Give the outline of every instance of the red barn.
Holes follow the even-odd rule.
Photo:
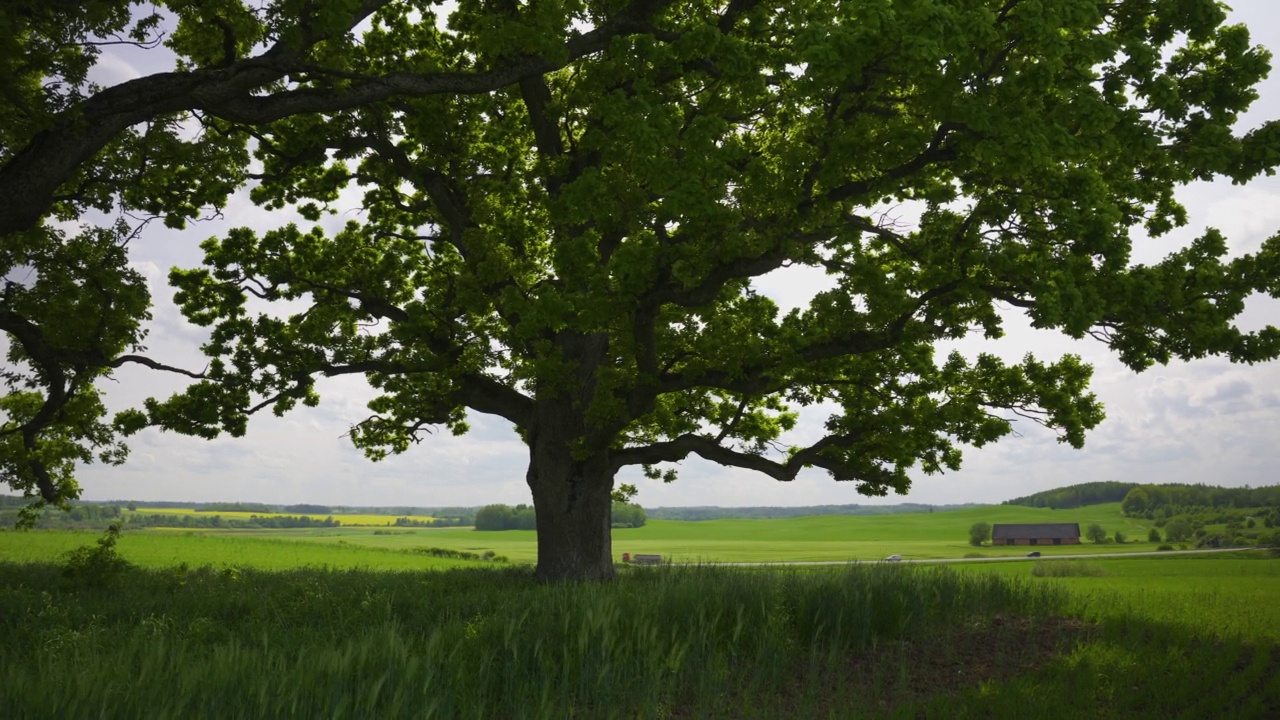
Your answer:
[[[1078,523],[1043,523],[1041,524],[994,524],[992,528],[992,545],[1069,545],[1080,544],[1080,529]]]

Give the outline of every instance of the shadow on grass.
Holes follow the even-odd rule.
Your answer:
[[[1183,627],[1126,614],[1094,623],[1065,618],[1017,619],[996,617],[985,627],[951,629],[949,637],[912,639],[853,662],[877,667],[869,679],[866,673],[851,679],[860,686],[869,707],[849,709],[865,717],[958,718],[1232,718],[1270,720],[1280,717],[1280,646],[1269,640],[1258,641],[1208,637]]]
[[[208,568],[124,569],[107,584],[82,584],[58,565],[0,566],[0,706],[17,710],[6,717],[342,717],[661,718],[1103,717],[1280,718],[1280,656],[1274,642],[1214,638],[1183,625],[1168,625],[1118,610],[1094,623],[1070,617],[1066,592],[1051,586],[937,570],[879,566],[807,572],[674,568],[632,573],[612,584],[537,585],[523,569],[463,570],[433,573],[302,570],[279,572]]]

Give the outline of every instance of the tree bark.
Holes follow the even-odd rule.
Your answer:
[[[541,427],[530,440],[531,450],[527,481],[531,489],[537,524],[538,557],[535,577],[542,581],[581,580],[607,580],[614,576],[611,540],[611,519],[613,472],[605,454],[595,454],[583,459],[573,457],[572,443],[554,428]]]
[[[540,581],[607,580],[614,576],[611,540],[611,515],[613,482],[616,470],[611,461],[608,440],[591,431],[586,415],[596,389],[596,373],[606,354],[607,336],[602,334],[582,335],[564,332],[556,340],[573,372],[557,381],[540,382],[527,437],[531,457],[526,480],[531,490],[537,524],[538,558],[535,576]]]

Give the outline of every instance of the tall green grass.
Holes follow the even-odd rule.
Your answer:
[[[630,569],[614,583],[539,585],[522,568],[412,572],[312,569],[273,572],[229,567],[146,569],[110,563],[99,573],[84,574],[81,559],[68,565],[0,563],[0,707],[5,718],[311,718],[480,718],[1083,717],[1275,717],[1280,707],[1280,652],[1267,632],[1228,638],[1144,615],[1141,607],[1083,606],[1061,580],[886,565],[781,570],[684,567]]]
[[[806,571],[665,568],[633,572],[610,584],[536,585],[521,571],[455,571],[420,573],[345,571],[125,570],[107,586],[81,586],[56,566],[0,564],[0,702],[8,717],[354,717],[473,718],[738,717],[764,711],[787,688],[792,709],[830,700],[830,694],[804,682],[844,668],[849,657],[893,641],[927,636],[964,619],[999,612],[1044,616],[1060,610],[1067,600],[1061,591],[991,576],[966,577],[946,571],[883,567]]]

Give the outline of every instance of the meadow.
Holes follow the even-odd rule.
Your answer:
[[[629,569],[613,584],[538,586],[522,570],[445,570],[436,572],[118,567],[98,575],[49,564],[0,563],[0,704],[12,718],[118,717],[549,718],[1011,717],[1272,717],[1280,707],[1280,650],[1269,635],[1241,637],[1151,618],[1128,608],[1100,606],[1082,615],[1064,584],[947,569],[890,565],[781,569],[685,567]]]
[[[197,533],[186,531],[139,531],[125,533],[118,539],[117,550],[126,561],[144,568],[166,568],[184,565],[193,567],[208,566],[220,569],[237,568],[252,568],[260,570],[287,570],[305,567],[337,569],[414,570],[473,567],[487,563],[438,557],[408,548],[396,549],[334,543],[324,545],[291,541],[286,537],[231,533]],[[54,563],[75,548],[90,545],[99,537],[99,533],[78,531],[0,531],[0,561],[19,563]]]
[[[1105,553],[1155,549],[1157,544],[1145,542],[1150,522],[1122,517],[1118,502],[1070,510],[1055,510],[1007,506],[994,506],[942,512],[867,516],[815,516],[787,519],[683,521],[651,520],[641,527],[613,530],[613,554],[658,554],[679,563],[714,562],[726,563],[875,560],[897,553],[908,559],[959,558],[974,552],[990,557],[1025,556],[1028,547],[972,547],[967,543],[969,527],[976,522],[1078,522],[1082,529],[1096,522],[1113,534],[1119,529],[1135,543],[1038,547],[1045,554]],[[477,532],[469,528],[432,528],[393,530],[388,534],[376,534],[368,529],[322,529],[239,531],[306,542],[400,549],[429,545],[477,553],[494,552],[517,562],[536,562],[536,534],[532,531]]]
[[[536,586],[522,560],[532,558],[532,533],[459,530],[338,528],[288,531],[144,531],[124,533],[108,548],[85,532],[0,533],[0,705],[14,718],[108,717],[565,718],[1224,717],[1280,717],[1280,559],[1260,550],[1218,555],[1059,560],[1051,552],[1151,549],[1150,543],[1044,548],[1048,559],[930,566],[881,563],[813,567],[622,567],[615,583]],[[615,530],[615,553],[655,551],[694,559],[716,551],[721,561],[879,557],[889,552],[956,557],[975,550],[963,541],[977,520],[1091,522],[1145,537],[1111,505],[1071,511],[989,508],[916,515],[684,523],[653,521],[644,528]],[[511,563],[456,560],[426,554],[431,547],[513,554]]]

